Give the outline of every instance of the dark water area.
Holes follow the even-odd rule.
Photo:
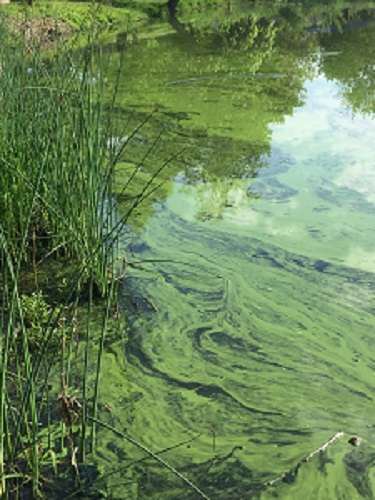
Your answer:
[[[372,499],[375,495],[374,387],[375,383],[375,239],[374,235],[375,195],[375,4],[313,5],[272,4],[201,11],[190,14],[182,12],[140,34],[120,37],[106,48],[114,76],[117,60],[125,57],[119,96],[126,135],[151,114],[125,148],[118,176],[119,190],[129,179],[133,167],[142,161],[136,187],[148,182],[162,164],[153,192],[133,219],[132,258],[141,264],[126,277],[121,303],[130,323],[128,341],[113,339],[103,365],[103,393],[113,412],[101,417],[131,435],[152,451],[169,450],[160,455],[212,499],[280,498],[285,499]],[[135,462],[145,456],[103,429],[98,435],[98,464],[111,474],[106,485],[112,498],[196,499],[200,494],[155,461]],[[342,431],[335,441],[304,463],[304,458]],[[360,447],[347,443],[354,435],[362,438]]]

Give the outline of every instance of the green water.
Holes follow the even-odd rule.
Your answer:
[[[128,341],[111,339],[103,368],[102,397],[113,413],[100,412],[102,419],[129,434],[154,452],[173,447],[161,456],[213,499],[266,498],[299,499],[372,499],[375,495],[374,387],[375,383],[375,239],[373,233],[375,209],[375,163],[373,149],[375,137],[375,25],[372,10],[352,10],[349,27],[343,9],[321,9],[315,25],[311,20],[314,12],[276,10],[230,13],[216,21],[213,12],[189,22],[187,16],[157,30],[161,33],[126,48],[122,101],[134,121],[153,109],[159,109],[126,151],[124,161],[136,163],[163,129],[159,144],[145,160],[142,174],[148,177],[165,158],[181,151],[163,174],[166,182],[139,213],[132,244],[133,260],[141,260],[142,268],[127,275],[121,304],[130,324]],[[98,433],[98,462],[105,472],[115,471],[106,481],[112,498],[193,499],[201,497],[172,473],[151,460],[132,464],[145,455],[104,429]],[[346,434],[281,481],[265,483],[293,470],[300,461],[341,430]],[[362,446],[352,447],[347,440],[354,435],[362,438]],[[345,28],[322,33],[321,26],[341,26]]]

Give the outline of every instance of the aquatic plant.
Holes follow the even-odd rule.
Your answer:
[[[15,44],[4,43],[1,50],[0,93],[0,162],[2,173],[0,180],[0,304],[1,310],[0,343],[0,492],[1,498],[30,497],[61,498],[60,492],[83,491],[85,482],[77,463],[89,464],[88,457],[95,445],[102,363],[108,326],[123,328],[116,303],[116,289],[128,263],[118,250],[118,238],[133,211],[160,186],[155,181],[170,160],[163,163],[140,183],[135,181],[143,162],[125,176],[123,189],[114,188],[115,170],[125,149],[144,122],[119,143],[112,138],[117,137],[115,108],[116,90],[107,95],[100,50],[91,43],[79,55],[64,51],[46,55],[37,44],[24,37]],[[115,193],[120,197],[131,190],[122,214],[117,211]]]
[[[16,48],[2,51],[2,70],[0,74],[1,89],[0,110],[1,116],[0,131],[1,143],[0,158],[2,173],[0,184],[0,222],[8,241],[10,253],[15,257],[23,247],[21,258],[24,262],[34,261],[52,253],[76,258],[81,264],[80,274],[94,274],[96,285],[103,296],[106,291],[106,278],[108,259],[112,258],[110,233],[113,223],[113,212],[111,202],[111,182],[114,166],[112,153],[108,147],[108,137],[112,134],[111,126],[104,116],[103,107],[103,91],[104,79],[100,62],[96,68],[93,49],[85,51],[80,61],[74,63],[71,54],[57,52],[51,60],[46,61],[36,46],[31,47],[23,40]]]
[[[90,396],[90,411],[96,407],[99,389],[100,362],[107,322],[114,299],[117,234],[123,222],[115,219],[112,186],[118,150],[111,146],[109,138],[113,136],[111,113],[116,94],[104,97],[104,74],[99,51],[94,50],[92,43],[79,57],[67,51],[46,56],[39,45],[24,36],[16,45],[2,44],[0,70],[0,161],[2,174],[0,180],[0,291],[1,320],[0,357],[0,496],[5,498],[25,494],[36,498],[42,494],[43,473],[56,470],[69,453],[71,463],[77,462],[77,452],[73,443],[72,424],[80,425],[79,458],[84,457],[87,446],[88,431],[86,421]],[[89,357],[92,330],[94,301],[97,296],[106,297],[99,330],[94,333],[99,346],[96,365]],[[56,301],[56,292],[40,278],[40,268],[53,260],[58,263],[59,276],[53,276],[55,290],[65,289],[60,299]],[[79,381],[81,403],[65,389],[71,378],[74,353],[82,360],[75,372]],[[81,323],[86,324],[83,350],[73,349],[78,337],[77,306],[82,297]],[[67,420],[67,405],[60,402],[69,402],[71,409],[82,410],[83,418]],[[58,399],[57,394],[61,372],[67,374]],[[59,401],[60,419],[56,416],[54,399]],[[89,372],[93,380],[89,396],[87,381]]]
[[[20,297],[20,304],[22,312],[22,319],[25,327],[28,328],[28,340],[29,350],[34,351],[43,343],[43,337],[45,332],[45,328],[50,324],[52,319],[53,324],[58,317],[56,332],[52,340],[57,341],[58,337],[57,332],[62,329],[59,328],[64,321],[63,312],[61,315],[61,308],[57,305],[52,308],[46,300],[42,291],[36,292],[35,291],[30,294],[22,294]]]

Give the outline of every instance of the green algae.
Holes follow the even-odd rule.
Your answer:
[[[137,109],[136,118],[152,106],[159,106],[149,130],[146,126],[137,144],[126,150],[126,165],[119,166],[119,190],[128,180],[127,168],[136,166],[153,141],[155,124],[166,129],[165,139],[155,156],[149,155],[135,186],[145,186],[160,162],[188,143],[188,150],[165,172],[164,187],[140,215],[139,232],[131,244],[133,266],[126,277],[120,305],[128,325],[125,333],[111,335],[104,358],[99,418],[162,456],[212,498],[354,499],[374,497],[374,422],[372,413],[375,360],[372,350],[375,321],[375,284],[372,228],[374,207],[372,161],[373,119],[365,108],[350,102],[333,69],[336,56],[318,55],[337,38],[312,35],[307,55],[299,47],[288,53],[281,30],[276,48],[261,62],[260,70],[284,71],[292,59],[294,85],[282,92],[279,79],[212,78],[214,63],[230,69],[233,53],[210,54],[175,39],[169,34],[153,44],[136,46],[129,54],[130,78],[122,84],[132,90],[123,101]],[[197,499],[181,480],[110,431],[99,427],[95,462],[104,472],[93,484],[107,490],[111,498]],[[344,437],[291,473],[302,459],[342,429]],[[148,78],[139,82],[140,61],[149,68]],[[364,439],[360,447],[352,447],[347,440],[355,434]],[[244,103],[248,98],[248,114],[232,103]],[[241,54],[233,64],[234,73],[244,61]],[[283,480],[266,483],[287,473]],[[188,81],[208,75],[209,80]],[[348,52],[339,57],[348,62]],[[347,52],[344,32],[342,47]],[[317,66],[307,71],[312,60]]]
[[[373,327],[374,275],[332,267],[324,273],[315,268],[313,261],[295,262],[296,257],[252,238],[238,237],[235,242],[224,234],[188,223],[168,212],[161,211],[148,229],[145,240],[171,260],[163,268],[158,264],[159,278],[145,287],[144,294],[158,307],[158,312],[150,311],[134,322],[134,332],[127,345],[128,382],[121,382],[121,372],[113,373],[113,367],[119,365],[111,357],[112,374],[106,384],[106,393],[112,407],[114,421],[121,427],[130,416],[129,431],[153,450],[163,449],[201,432],[204,436],[187,447],[168,453],[169,459],[216,498],[226,498],[254,489],[254,483],[265,481],[283,472],[339,430],[363,436],[371,448],[373,358],[369,349]],[[151,468],[144,493],[158,498],[156,472]],[[170,494],[164,481],[158,490],[162,498],[189,497],[189,493],[173,489]],[[315,470],[314,464],[308,464],[317,492],[326,485],[321,472]],[[348,445],[337,445],[338,451],[328,453],[337,464],[351,451]],[[357,305],[341,296],[354,292],[356,286],[366,295]],[[336,466],[338,476],[351,491],[345,476],[345,466]],[[178,262],[187,239],[189,256],[184,253],[185,265]],[[235,483],[228,487],[225,481],[215,485],[224,473]],[[300,495],[305,481],[311,489],[311,475],[298,486],[296,496]],[[230,467],[233,456],[236,460],[237,477]],[[212,428],[216,435],[215,451],[212,445]],[[327,486],[336,481],[330,474]],[[147,251],[143,258],[155,257]],[[235,448],[231,459],[224,459]],[[241,262],[241,276],[237,271]]]

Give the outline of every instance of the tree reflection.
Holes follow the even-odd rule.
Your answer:
[[[375,16],[373,12],[362,13],[362,19],[357,18],[352,29],[331,33],[325,36],[321,36],[321,44],[325,51],[337,52],[336,57],[324,58],[321,63],[321,69],[327,78],[338,82],[341,94],[347,105],[355,113],[374,114],[375,110],[375,29],[375,24],[369,23],[370,21],[375,22]]]
[[[236,8],[210,9],[201,12],[193,19],[184,13],[172,12],[169,21],[170,29],[154,39],[142,39],[128,50],[125,60],[125,77],[120,86],[121,102],[126,120],[134,119],[134,127],[150,109],[159,109],[149,126],[141,131],[142,140],[136,141],[126,149],[124,161],[141,162],[156,130],[164,130],[163,138],[142,167],[143,172],[153,173],[154,166],[182,151],[168,171],[168,176],[182,175],[184,182],[197,185],[210,184],[210,198],[217,207],[210,212],[218,214],[228,204],[234,180],[257,176],[270,152],[273,124],[280,123],[293,114],[295,108],[303,104],[305,82],[321,74],[338,82],[344,99],[354,112],[375,112],[375,74],[374,63],[375,29],[369,23],[375,18],[372,11],[336,3],[329,6],[312,1],[306,5],[284,4],[257,4],[242,10]],[[334,57],[321,57],[321,52],[340,53]],[[202,208],[202,218],[207,216],[208,211]]]

